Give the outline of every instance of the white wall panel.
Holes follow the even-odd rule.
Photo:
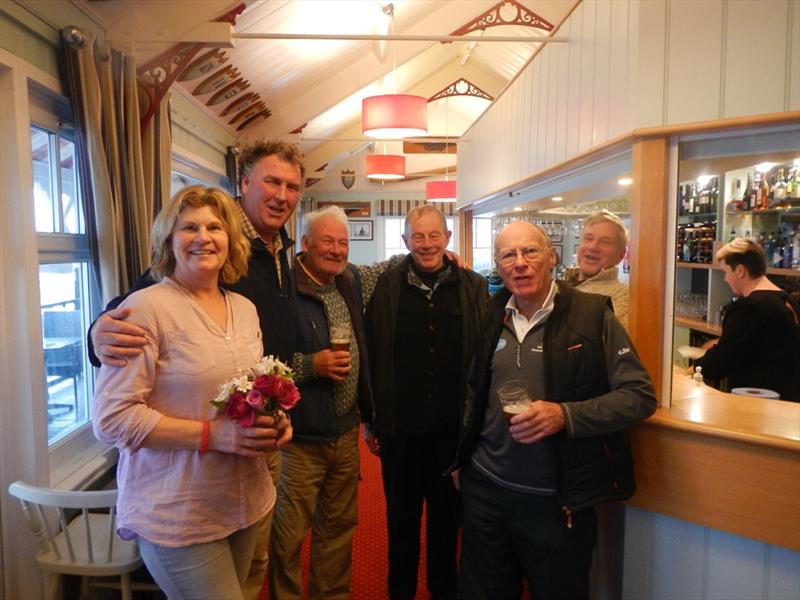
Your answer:
[[[584,2],[582,6],[584,10],[581,37],[582,41],[581,64],[581,85],[579,93],[580,98],[579,133],[579,152],[584,152],[592,146],[592,138],[594,107],[594,83],[597,75],[594,61],[595,49],[595,33],[597,5],[595,2]]]
[[[653,596],[651,591],[653,558],[653,525],[654,521],[652,513],[626,506],[625,513],[625,533],[623,563],[624,567],[622,592],[624,600],[650,600]]]
[[[764,0],[756,1],[728,1],[725,46],[726,57],[725,61],[724,112],[720,117],[734,117],[787,110],[785,103],[785,88],[786,62],[789,58],[787,43],[789,39],[788,31],[792,24],[787,19],[788,9],[786,0]]]
[[[591,146],[595,146],[608,139],[609,123],[609,108],[611,45],[611,24],[612,2],[608,0],[597,0],[595,19],[594,52],[593,60],[594,64],[593,105],[593,114],[591,140]]]
[[[567,105],[568,109],[567,116],[566,147],[565,152],[567,158],[578,154],[580,122],[577,116],[580,112],[581,98],[580,94],[581,86],[581,59],[583,42],[579,35],[582,29],[583,10],[579,7],[572,15],[568,22],[562,28],[569,39],[569,55]]]
[[[622,600],[668,599],[695,600],[741,599],[796,600],[800,597],[800,553],[681,521],[626,506],[623,587]]]
[[[613,138],[625,132],[627,119],[629,95],[628,83],[629,79],[629,63],[628,59],[629,47],[629,16],[631,4],[627,2],[612,2],[610,20],[609,73],[608,137]]]
[[[787,81],[787,110],[795,110],[800,109],[800,2],[789,2],[789,19],[790,28],[788,57],[789,57]]]
[[[665,0],[644,0],[636,3],[638,11],[638,22],[632,22],[639,35],[638,47],[632,47],[632,58],[638,55],[637,70],[637,100],[633,114],[636,128],[662,123],[666,112],[665,97],[665,85],[667,34],[668,30],[666,26],[670,4]]]
[[[653,577],[652,586],[653,595],[663,600],[684,600],[703,597],[704,542],[705,534],[704,529],[691,524],[656,514],[654,518],[653,544],[654,548],[654,564],[652,568]]]
[[[556,125],[558,109],[558,105],[562,99],[558,93],[558,85],[559,79],[566,79],[566,74],[559,71],[560,66],[557,57],[557,49],[553,46],[545,49],[547,52],[547,59],[549,70],[547,84],[548,109],[547,114],[546,132],[545,165],[556,164],[555,154],[556,140]]]
[[[757,598],[764,598],[765,544],[722,532],[710,530],[709,545],[707,598],[725,598],[729,600],[751,600]]]
[[[669,37],[667,77],[667,123],[683,123],[715,119],[719,116],[722,49],[722,26],[723,4],[722,0],[706,0],[702,2],[671,2],[669,16]]]
[[[800,597],[800,553],[772,546],[767,548],[767,564],[766,589],[763,597],[767,600],[795,600]]]

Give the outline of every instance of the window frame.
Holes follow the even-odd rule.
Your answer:
[[[54,184],[52,193],[57,194],[59,214],[54,216],[55,232],[37,231],[35,215],[32,221],[36,243],[36,278],[42,265],[73,263],[86,264],[86,288],[83,292],[88,303],[83,308],[83,323],[90,322],[93,315],[98,313],[101,305],[100,292],[92,282],[96,281],[87,230],[90,225],[86,218],[86,213],[78,179],[80,170],[76,168],[75,194],[80,207],[78,216],[79,232],[82,225],[83,233],[64,233],[64,209],[62,201],[62,179],[59,164],[61,138],[77,144],[71,111],[66,99],[35,86],[30,86],[28,131],[38,130],[52,136],[50,143],[51,178]],[[42,350],[42,383],[44,410],[44,438],[48,459],[50,485],[67,489],[78,489],[86,485],[116,460],[116,451],[97,440],[93,433],[91,419],[95,372],[84,355],[84,374],[83,381],[86,397],[86,418],[66,432],[51,439],[49,435],[47,401],[47,380],[44,374],[44,354]],[[28,143],[28,159],[31,166],[30,196],[33,207],[33,158]],[[43,347],[44,334],[40,318],[37,326],[41,336],[39,348]],[[80,160],[76,152],[74,161]],[[39,301],[41,291],[37,286]]]

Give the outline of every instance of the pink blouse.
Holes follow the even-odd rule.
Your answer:
[[[118,490],[118,530],[127,529],[158,545],[177,547],[216,540],[254,524],[274,505],[276,494],[265,460],[212,451],[202,456],[195,450],[142,449],[141,444],[163,416],[197,420],[225,418],[210,402],[216,395],[219,385],[254,366],[261,358],[263,350],[258,317],[254,305],[240,294],[225,292],[228,318],[226,331],[206,313],[188,292],[170,278],[162,282],[133,294],[120,305],[131,309],[129,321],[146,329],[148,342],[143,352],[122,368],[103,366],[96,383],[92,420],[96,438],[121,449],[117,475]]]

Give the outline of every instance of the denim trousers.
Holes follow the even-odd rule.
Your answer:
[[[253,558],[247,578],[242,587],[244,600],[258,600],[267,576],[269,560],[269,543],[273,518],[275,507],[263,518],[259,524],[258,536]],[[281,451],[268,453],[266,460],[274,484],[277,492],[279,487]]]
[[[167,547],[155,544],[139,537],[139,549],[145,564],[155,581],[170,600],[242,600],[242,585],[247,577],[257,540],[259,523],[257,523],[219,540],[181,547]]]
[[[303,596],[302,583],[301,548],[307,532],[311,528],[311,557],[309,570],[307,599],[346,600],[350,594],[352,567],[352,542],[358,519],[357,497],[359,472],[359,426],[355,427],[330,442],[308,442],[294,441],[282,449],[281,479],[272,530],[269,575],[271,600],[299,600]]]
[[[517,600],[521,597],[523,579],[527,582],[532,600],[589,600],[589,574],[597,533],[597,521],[594,507],[573,514],[570,528],[557,497],[518,492],[498,485],[480,473],[472,465],[462,469],[460,478],[463,508],[461,565],[460,572],[460,599],[465,600]]]

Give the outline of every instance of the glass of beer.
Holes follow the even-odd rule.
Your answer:
[[[331,326],[330,333],[331,349],[334,351],[350,351],[350,345],[351,329],[349,324],[345,324],[343,325],[335,325]]]
[[[531,402],[527,388],[527,384],[524,380],[514,379],[506,382],[499,386],[497,390],[499,400],[502,412],[509,423],[512,417],[525,411]]]

